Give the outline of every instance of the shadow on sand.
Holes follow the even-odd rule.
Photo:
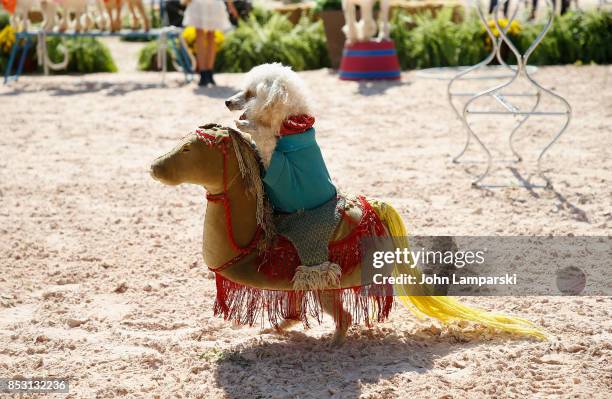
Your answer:
[[[515,167],[509,167],[508,169],[517,180],[518,185],[502,184],[486,184],[475,187],[490,196],[494,195],[494,190],[508,188],[520,188],[526,190],[533,198],[538,200],[542,199],[542,194],[547,192],[552,193],[556,201],[555,206],[561,211],[565,210],[569,214],[571,218],[579,222],[587,223],[591,223],[588,215],[585,211],[575,204],[569,201],[554,185],[538,184],[531,183],[529,178],[524,177]],[[467,173],[474,177],[477,174],[471,173],[469,169],[465,169]],[[550,181],[546,180],[545,183]]]
[[[25,93],[47,92],[52,96],[73,96],[77,95],[101,92],[108,96],[120,96],[131,92],[155,89],[162,89],[165,87],[160,82],[150,83],[124,82],[90,81],[70,83],[63,82],[39,85],[25,84],[21,84],[13,88],[13,90],[5,93],[1,93],[0,96],[13,96]],[[194,94],[206,96],[219,99],[225,99],[236,93],[238,90],[230,86],[221,86],[201,87],[194,85]],[[181,87],[195,84],[190,82],[169,82],[168,87]]]
[[[395,87],[408,86],[412,84],[412,82],[399,80],[364,80],[360,81],[357,81],[358,86],[357,89],[357,94],[364,96],[371,96],[384,95],[388,89]],[[330,69],[328,71],[328,75],[334,76],[338,79],[340,79],[338,72],[338,70]]]
[[[377,81],[359,81],[358,86],[357,93],[363,96],[369,96],[384,95],[388,89],[412,84],[409,82],[403,82],[399,80],[379,80]]]
[[[49,92],[51,96],[71,96],[106,91],[105,95],[112,96],[120,96],[131,92],[154,89],[159,89],[165,87],[158,83],[117,82],[93,81],[84,81],[86,82],[47,84],[45,85],[30,85],[26,84],[17,86],[12,91],[0,94],[0,96],[12,96],[25,93],[44,92]],[[179,84],[180,87],[185,84]]]
[[[239,90],[235,88],[230,86],[223,86],[221,85],[205,87],[201,87],[196,85],[194,90],[194,94],[206,96],[212,98],[225,100],[235,94]]]
[[[232,398],[245,397],[259,398],[276,397],[282,398],[305,397],[328,397],[355,398],[360,397],[362,385],[376,383],[381,380],[393,378],[396,374],[413,373],[426,373],[434,367],[434,357],[443,356],[455,350],[476,346],[484,342],[473,342],[460,344],[451,341],[417,340],[412,337],[402,337],[393,333],[375,329],[361,330],[358,336],[352,334],[340,348],[329,347],[326,337],[319,339],[297,332],[289,332],[285,341],[277,342],[256,341],[230,352],[218,362],[215,376],[217,384]]]
[[[558,202],[556,206],[560,209],[566,209],[571,215],[573,219],[579,222],[590,223],[587,213],[582,209],[572,203],[552,185],[552,186],[546,188],[553,193]],[[528,180],[523,177],[515,168],[510,168],[513,174],[525,188],[534,198],[539,199],[541,196],[532,189],[537,186],[531,185]]]

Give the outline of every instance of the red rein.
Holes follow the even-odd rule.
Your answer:
[[[248,253],[255,247],[260,236],[260,230],[259,226],[252,240],[247,246],[241,247],[235,240],[231,215],[231,209],[228,194],[227,158],[228,154],[228,146],[229,136],[225,136],[220,139],[216,136],[209,134],[197,129],[195,134],[207,144],[211,146],[216,145],[220,148],[223,158],[223,192],[215,194],[206,193],[206,199],[211,202],[221,202],[224,208],[225,222],[226,222],[228,239],[233,249],[241,255]],[[234,258],[214,270],[219,271],[234,263],[237,259]]]

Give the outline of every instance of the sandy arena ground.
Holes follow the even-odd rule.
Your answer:
[[[17,84],[0,88],[0,376],[68,376],[72,398],[231,398],[345,398],[610,397],[612,389],[611,299],[602,297],[468,298],[465,302],[529,318],[553,335],[548,343],[440,329],[432,320],[417,321],[410,312],[398,306],[389,321],[371,328],[352,327],[347,343],[337,350],[326,347],[332,328],[331,320],[306,332],[300,327],[284,336],[261,332],[259,328],[236,328],[211,314],[215,287],[201,258],[201,232],[206,204],[202,187],[165,187],[148,177],[149,162],[176,144],[178,139],[203,122],[231,123],[234,116],[224,109],[223,100],[237,89],[241,75],[218,75],[218,87],[206,90],[182,83],[180,74],[169,74],[167,88],[158,87],[159,74],[127,72],[86,76],[25,77]],[[546,157],[544,165],[556,186],[554,190],[514,188],[472,189],[469,180],[484,164],[452,164],[449,159],[460,150],[466,135],[445,102],[445,81],[420,78],[413,72],[403,74],[401,83],[358,84],[340,81],[328,70],[301,73],[315,92],[319,141],[332,174],[341,189],[382,198],[398,208],[412,234],[497,235],[610,235],[612,224],[612,68],[607,66],[542,67],[536,76],[547,87],[555,87],[575,108],[570,129]],[[517,136],[517,146],[528,158],[512,172],[506,163],[496,163],[491,183],[516,182],[533,171],[534,152],[560,123],[541,119]],[[504,132],[495,132],[498,123],[488,121],[483,136],[498,158],[508,157]],[[465,159],[483,160],[473,146]]]

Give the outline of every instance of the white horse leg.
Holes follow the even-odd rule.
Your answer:
[[[378,39],[381,40],[390,40],[389,15],[389,0],[380,0],[379,24],[379,28]]]
[[[30,22],[28,13],[29,11],[23,15],[23,22],[24,30],[27,31],[29,30],[30,26]]]
[[[75,20],[74,18],[75,25],[75,29],[74,27],[75,32],[81,32],[82,28],[82,22],[81,24],[82,15],[81,11],[77,9],[75,9],[74,12]]]
[[[370,0],[368,1],[363,1],[361,8],[361,32],[359,32],[359,40],[369,40],[375,35],[377,26],[375,21],[373,17],[373,11],[374,1]]]
[[[356,19],[356,7],[350,0],[346,0],[345,3],[346,4],[345,9],[345,26],[342,28],[346,36],[348,44],[357,41],[358,34],[357,36]]]
[[[14,30],[18,32],[18,30],[19,32],[21,27],[20,14],[21,16],[20,12],[17,11],[16,10],[10,18],[10,23]]]
[[[85,15],[85,31],[88,31],[95,27],[95,22],[92,15],[86,12]]]
[[[79,19],[81,23],[82,31],[86,32],[90,30],[92,24],[90,15],[85,11],[83,11],[80,15]]]
[[[14,30],[18,32],[22,30],[27,31],[29,27],[28,20],[28,14],[33,5],[31,0],[17,0],[13,14],[10,18],[10,23]]]
[[[60,22],[58,25],[58,29],[60,32],[64,32],[68,29],[69,17],[69,13],[65,7],[62,7],[59,13],[60,15]]]
[[[80,12],[80,16],[79,20],[80,20],[83,31],[86,32],[90,30],[93,24],[92,19],[89,13],[88,12],[88,1],[86,0],[80,0],[82,1],[79,5],[80,9],[79,14]]]
[[[56,15],[57,7],[55,2],[49,0],[41,2],[41,9],[43,16],[42,29],[46,32],[51,32],[55,25],[56,19]]]
[[[94,23],[97,27],[98,29],[102,31],[106,30],[107,26],[107,21],[106,8],[105,8],[103,0],[97,0],[96,3],[96,18],[94,18]]]

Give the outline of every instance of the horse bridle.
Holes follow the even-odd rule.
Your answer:
[[[208,145],[217,147],[221,149],[223,160],[223,191],[219,193],[214,193],[206,192],[206,199],[211,202],[219,202],[223,204],[226,225],[227,227],[228,239],[231,245],[240,255],[231,259],[219,267],[210,270],[219,271],[236,262],[240,258],[255,248],[260,237],[262,229],[259,225],[251,241],[245,246],[240,246],[236,241],[234,236],[229,196],[228,191],[230,187],[234,184],[241,172],[239,170],[228,182],[227,168],[228,144],[230,137],[226,135],[219,140],[219,136],[215,136],[198,129],[195,132],[199,140],[203,141]]]

